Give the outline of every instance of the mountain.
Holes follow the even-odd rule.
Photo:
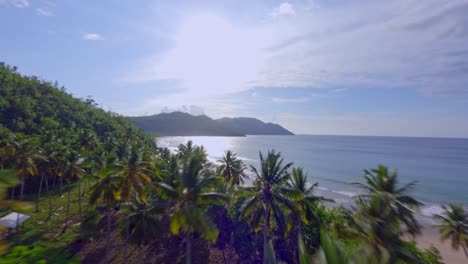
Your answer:
[[[292,135],[294,134],[277,124],[269,123],[265,123],[257,119],[251,118],[223,118],[214,120],[205,115],[196,116],[181,112],[173,112],[171,113],[163,113],[150,116],[128,117],[134,124],[148,133],[158,136],[234,136],[257,135]]]
[[[233,130],[237,131],[243,134],[250,135],[294,135],[294,134],[281,126],[277,124],[271,123],[265,123],[260,120],[253,118],[241,117],[236,118],[223,118],[215,120],[224,127]]]
[[[171,113],[163,113],[150,116],[128,117],[134,124],[148,133],[158,136],[244,136],[244,134],[238,132],[224,127],[214,120],[204,115],[195,116],[181,112],[173,112]]]

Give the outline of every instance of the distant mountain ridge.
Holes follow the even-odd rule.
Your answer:
[[[277,124],[273,123],[265,123],[257,119],[253,118],[241,117],[235,118],[222,118],[216,120],[219,124],[231,130],[239,132],[246,135],[295,135],[283,127]]]
[[[254,118],[238,117],[240,118],[223,118],[215,120],[205,115],[194,116],[183,112],[174,112],[170,113],[165,113],[149,116],[127,117],[131,121],[146,132],[156,136],[234,136],[257,135],[295,135],[281,126],[273,123],[266,123]]]

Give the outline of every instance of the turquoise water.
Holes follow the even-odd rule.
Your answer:
[[[322,193],[333,198],[344,204],[348,203],[359,191],[348,183],[362,181],[363,169],[376,167],[379,163],[385,165],[392,169],[397,169],[401,182],[419,181],[414,191],[414,195],[426,204],[421,213],[429,215],[440,211],[440,204],[451,202],[461,202],[468,205],[468,139],[420,138],[388,137],[331,136],[299,135],[297,136],[258,136],[236,137],[169,137],[157,139],[158,144],[173,149],[190,139],[196,144],[205,146],[210,159],[215,161],[222,156],[224,151],[229,149],[237,153],[245,162],[254,166],[258,164],[258,151],[265,152],[271,148],[281,152],[286,162],[294,162],[294,166],[300,166],[309,172],[309,181],[320,183]]]

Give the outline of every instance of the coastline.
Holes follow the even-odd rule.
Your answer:
[[[440,241],[439,229],[434,226],[437,224],[434,219],[429,216],[435,213],[439,213],[440,206],[434,204],[429,206],[428,209],[435,208],[435,211],[429,210],[428,214],[423,214],[423,212],[417,213],[417,218],[422,227],[421,234],[413,238],[411,237],[405,237],[404,239],[408,241],[414,241],[420,249],[429,249],[433,247],[437,248],[444,263],[451,264],[468,263],[468,259],[460,247],[458,251],[452,248],[450,240]],[[318,193],[322,196],[333,199],[338,203],[324,203],[328,207],[343,206],[346,208],[350,209],[354,204],[350,195],[346,195],[341,193],[324,188],[321,188]]]
[[[416,216],[423,228],[421,234],[414,238],[408,237],[404,238],[409,241],[415,241],[420,249],[428,249],[432,246],[437,248],[442,258],[444,263],[468,263],[468,259],[465,255],[462,249],[457,251],[452,249],[450,241],[440,242],[438,229],[433,227],[436,223],[432,216],[443,212],[442,205],[447,203],[443,201],[438,201],[436,196],[433,199],[423,196],[419,192],[420,197],[416,197],[424,204],[417,213]],[[235,143],[225,138],[216,138],[216,142],[207,137],[201,137],[197,138],[191,137],[168,137],[161,141],[162,145],[168,147],[171,151],[175,151],[177,145],[189,139],[195,139],[194,144],[204,145],[208,151],[208,159],[214,164],[226,149],[233,149],[239,154],[239,158],[244,160],[249,165],[257,165],[256,156],[258,152],[251,154],[249,148],[241,148],[235,149],[236,144],[243,146],[236,141]],[[311,173],[311,178],[312,182],[319,182],[319,186],[316,190],[316,194],[328,198],[333,199],[336,203],[325,203],[326,207],[344,206],[349,209],[354,205],[353,197],[359,194],[360,190],[347,183],[348,182],[363,180],[360,178],[356,180],[344,178],[339,180],[333,179],[326,179]],[[325,150],[332,151],[320,145],[315,147],[323,152]],[[262,149],[262,146],[270,142],[263,142],[263,145],[258,143],[258,149]],[[279,149],[284,145],[276,143]],[[307,162],[298,164],[307,166]],[[350,151],[347,147],[343,151]],[[466,202],[464,207],[468,209]],[[421,140],[428,140],[427,137]],[[431,192],[429,188],[426,192]],[[249,184],[250,180],[245,183]]]
[[[468,263],[468,259],[461,248],[458,251],[453,249],[451,246],[451,242],[447,239],[444,243],[440,241],[438,229],[432,226],[426,226],[428,225],[424,226],[423,225],[422,234],[414,238],[408,238],[409,241],[415,241],[420,249],[428,249],[432,246],[437,248],[442,258],[444,263],[449,264]]]

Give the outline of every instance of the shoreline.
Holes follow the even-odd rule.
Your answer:
[[[420,235],[413,238],[408,238],[407,241],[415,241],[419,248],[424,249],[429,249],[432,245],[438,250],[442,258],[444,263],[451,264],[464,263],[468,263],[468,259],[460,247],[458,251],[452,248],[450,240],[445,240],[447,241],[441,243],[438,229],[432,226],[424,225],[422,231]]]
[[[422,225],[421,234],[413,238],[411,237],[405,237],[402,239],[409,241],[414,241],[421,250],[428,249],[435,247],[439,252],[443,262],[447,264],[451,264],[468,263],[468,259],[460,247],[458,251],[452,248],[450,240],[448,240],[441,242],[438,228],[434,226],[437,224],[433,218],[418,211],[417,216],[418,222]],[[336,203],[326,203],[325,207],[343,206],[349,209],[354,204],[349,196],[328,190],[319,189],[319,194],[328,198],[335,199]],[[430,212],[431,214],[437,212]]]

